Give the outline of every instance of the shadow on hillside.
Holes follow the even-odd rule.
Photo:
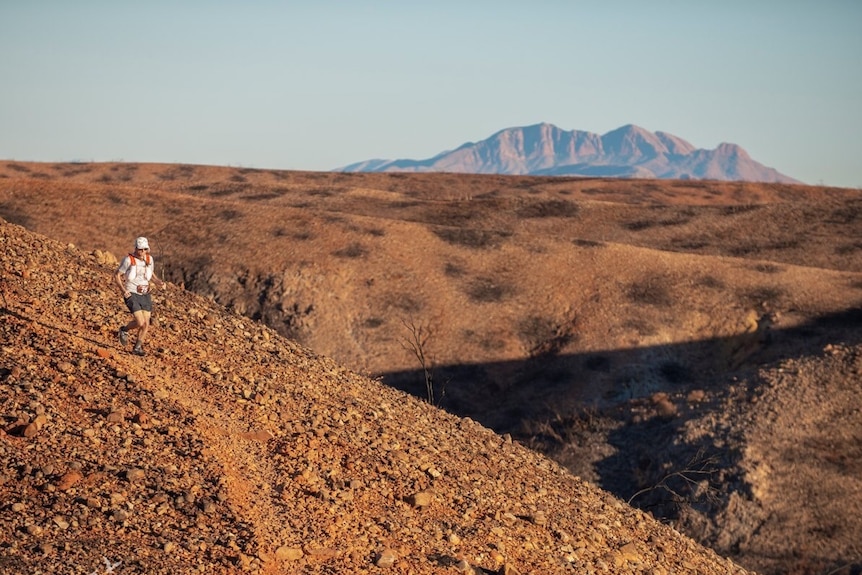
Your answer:
[[[800,326],[730,337],[651,347],[579,354],[541,356],[513,362],[436,366],[433,371],[435,394],[440,407],[461,416],[469,417],[501,434],[510,433],[524,443],[552,455],[577,474],[590,472],[600,487],[662,519],[678,520],[682,510],[713,518],[725,507],[730,493],[744,494],[748,488],[737,470],[741,455],[733,443],[719,447],[708,433],[688,443],[682,427],[728,397],[736,401],[748,401],[756,392],[757,368],[791,358],[822,355],[827,344],[862,345],[862,307],[820,317]],[[427,391],[422,369],[383,374],[382,382],[424,399]],[[613,453],[585,463],[591,434],[611,446]]]
[[[524,422],[559,416],[580,408],[607,409],[661,392],[679,396],[694,390],[715,390],[763,365],[795,357],[820,355],[827,344],[862,344],[862,306],[821,317],[799,326],[713,339],[645,347],[576,354],[547,354],[522,360],[468,364],[438,365],[433,367],[434,402],[440,407],[455,414],[471,418],[500,433],[518,433]],[[418,369],[380,373],[383,383],[424,399],[428,398],[424,370]]]

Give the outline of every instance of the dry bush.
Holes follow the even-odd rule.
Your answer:
[[[657,307],[670,307],[673,303],[673,299],[669,287],[663,279],[655,277],[650,277],[629,285],[626,290],[626,294],[630,301],[639,305],[651,305]]]
[[[362,323],[363,327],[371,329],[375,329],[379,327],[385,323],[384,319],[376,317],[366,318]]]
[[[516,213],[519,218],[544,218],[555,217],[568,218],[577,216],[579,212],[579,206],[575,203],[564,200],[550,199],[530,203],[518,208]]]
[[[516,332],[529,356],[534,356],[558,353],[564,346],[573,340],[574,335],[563,327],[553,318],[532,315],[521,319],[517,324]]]
[[[424,304],[414,293],[407,292],[388,293],[385,299],[388,305],[409,315],[413,315],[419,312],[424,308]]]
[[[582,247],[592,248],[597,247],[602,247],[605,245],[602,242],[591,240],[577,238],[572,240],[572,243],[577,246]]]
[[[650,336],[657,334],[658,332],[657,328],[652,324],[641,318],[633,318],[625,320],[622,324],[622,327],[636,331],[638,335],[643,337]]]
[[[697,285],[708,288],[713,289],[723,289],[726,287],[724,282],[720,279],[713,276],[708,275],[702,277],[698,279]]]
[[[305,241],[309,240],[314,239],[315,236],[310,231],[304,230],[298,230],[289,235],[294,239],[300,241]],[[283,235],[288,235],[285,231]]]
[[[753,267],[754,270],[762,273],[769,274],[775,274],[780,273],[784,270],[779,266],[768,263],[759,263]]]
[[[474,279],[468,286],[466,291],[471,300],[478,303],[492,303],[501,301],[513,293],[514,289],[512,285],[498,282],[494,278],[486,277],[482,277]]]
[[[7,163],[7,168],[11,170],[23,173],[27,173],[31,172],[30,168],[26,166],[14,163]]]
[[[759,210],[763,208],[763,206],[758,204],[741,204],[735,205],[725,206],[722,210],[723,215],[737,215],[751,212]]]
[[[696,240],[688,238],[677,238],[670,241],[670,249],[675,250],[693,251],[702,249],[710,246],[709,242],[702,240]]]
[[[785,292],[782,288],[773,286],[760,286],[752,289],[743,291],[739,294],[741,299],[753,307],[762,306],[769,308],[776,308],[778,300],[783,296]]]
[[[244,215],[241,211],[233,209],[225,209],[220,211],[217,215],[220,219],[227,221],[232,221],[240,218]]]
[[[472,219],[477,214],[469,206],[456,203],[450,204],[435,205],[423,211],[420,215],[418,219],[427,223],[437,225],[459,227],[464,225]]]
[[[367,255],[368,251],[364,246],[357,242],[354,242],[339,250],[332,252],[332,255],[343,258],[354,259],[363,257]]]
[[[263,192],[259,193],[241,197],[241,199],[245,200],[254,201],[262,201],[279,198],[280,194],[273,192]]]
[[[447,262],[444,268],[444,275],[455,278],[461,277],[465,274],[465,270],[460,266],[451,262]]]
[[[486,249],[499,247],[507,237],[512,234],[504,232],[465,228],[435,228],[431,230],[442,240],[450,244],[476,249]]]

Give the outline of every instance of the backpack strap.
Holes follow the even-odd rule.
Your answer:
[[[130,267],[135,266],[136,264],[136,259],[133,254],[129,253],[128,255],[130,259]],[[147,253],[144,260],[145,262],[146,267],[147,266],[151,265],[151,262],[149,253]]]

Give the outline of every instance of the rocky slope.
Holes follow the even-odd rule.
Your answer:
[[[0,414],[0,569],[5,573],[571,573],[743,573],[742,569],[515,442],[350,371],[283,338],[270,329],[172,285],[156,295],[156,322],[146,358],[138,358],[116,342],[116,329],[127,317],[111,281],[112,258],[101,252],[87,253],[0,221],[2,308],[0,312]]]

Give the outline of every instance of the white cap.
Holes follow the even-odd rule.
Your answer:
[[[135,242],[135,245],[136,249],[149,249],[149,246],[148,241],[146,237],[138,237]]]

